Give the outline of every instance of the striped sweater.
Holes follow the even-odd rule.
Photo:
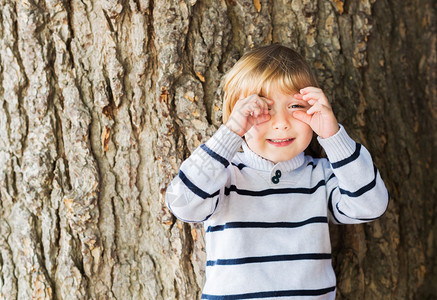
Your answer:
[[[388,204],[388,193],[368,151],[349,137],[341,125],[338,134],[326,139],[317,138],[327,154],[328,159],[317,159],[301,154],[291,160],[275,164],[253,153],[238,135],[229,130],[226,126],[221,126],[217,132],[204,144],[197,148],[181,166],[179,173],[169,185],[166,195],[166,203],[174,215],[184,222],[203,222],[205,227],[206,251],[207,255],[206,278],[202,299],[335,299],[336,280],[331,261],[331,248],[327,221],[339,224],[353,224],[375,220],[385,212]],[[244,152],[238,152],[242,145]]]

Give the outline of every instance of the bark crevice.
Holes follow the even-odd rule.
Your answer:
[[[0,191],[0,298],[81,299],[196,299],[200,297],[205,273],[204,231],[201,225],[184,225],[171,214],[164,204],[166,187],[186,157],[213,134],[221,123],[222,97],[220,87],[223,76],[247,49],[275,42],[296,48],[313,66],[319,82],[331,101],[337,118],[354,138],[370,150],[392,196],[388,212],[378,221],[369,225],[331,228],[334,262],[338,280],[338,299],[424,299],[436,297],[435,224],[435,159],[431,152],[436,140],[436,32],[436,8],[432,0],[386,1],[235,0],[205,1],[124,0],[36,1],[0,0]],[[310,150],[319,155],[321,147],[312,145]]]

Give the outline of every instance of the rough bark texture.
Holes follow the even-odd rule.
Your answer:
[[[314,67],[321,85],[331,100],[338,118],[354,138],[370,149],[391,193],[390,208],[380,221],[366,225],[332,227],[332,239],[338,283],[338,299],[435,299],[437,224],[435,159],[437,103],[436,2],[432,0],[322,0],[70,0],[0,0],[0,299],[198,299],[203,281],[205,257],[202,225],[187,225],[176,220],[165,207],[163,200],[166,186],[190,152],[214,133],[221,120],[220,81],[223,75],[245,51],[255,46],[278,42],[295,48],[305,56]]]

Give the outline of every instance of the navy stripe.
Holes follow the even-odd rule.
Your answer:
[[[237,168],[241,170],[242,169],[245,167],[247,166],[242,163],[239,163],[238,165],[234,163],[231,164],[237,167]]]
[[[307,167],[310,166],[314,169],[316,167],[314,163],[315,162],[309,162],[307,165]]]
[[[337,168],[341,167],[355,160],[359,157],[360,153],[361,145],[362,144],[356,143],[356,148],[353,154],[349,157],[345,159],[331,164],[334,169]]]
[[[201,221],[199,222],[204,222],[210,218],[215,212],[218,206],[219,202],[219,198],[218,197],[215,205],[215,207],[212,213],[205,218],[205,219]]]
[[[331,259],[331,253],[309,253],[307,254],[303,254],[281,255],[268,256],[252,257],[248,257],[232,259],[220,259],[213,261],[207,261],[207,266],[224,265],[237,265],[253,263],[277,262],[284,261],[307,260],[320,260]]]
[[[217,196],[217,194],[218,196],[220,191],[216,191],[215,193],[211,194],[209,194],[199,188],[191,182],[181,170],[179,172],[179,177],[186,186],[195,194],[200,197],[204,199]]]
[[[210,300],[230,300],[245,299],[249,299],[277,297],[298,296],[318,296],[333,292],[336,290],[336,286],[320,289],[311,289],[291,290],[273,291],[269,291],[249,293],[242,294],[226,295],[213,295],[203,294],[201,299]]]
[[[230,166],[229,165],[229,161],[215,152],[209,148],[204,144],[200,145],[200,147],[208,154],[213,158],[221,163],[226,167]]]
[[[295,228],[315,223],[328,223],[327,217],[319,216],[321,217],[315,217],[299,222],[230,222],[223,225],[209,226],[206,231],[207,233],[210,232],[222,231],[227,229],[244,228]]]
[[[382,216],[380,216],[373,218],[357,218],[351,217],[346,214],[339,209],[338,204],[337,202],[336,206],[336,210],[337,209],[339,213],[351,219],[353,219],[363,221],[373,221],[378,219]]]
[[[182,218],[178,216],[176,217],[180,220],[187,223],[200,223],[204,222],[210,218],[214,213],[218,205],[219,200],[217,199],[215,208],[213,212],[204,219],[199,221],[197,220],[187,220]],[[175,217],[176,215],[171,207],[171,206],[168,202],[167,205],[170,210]]]
[[[328,179],[327,181],[328,183],[330,179],[331,181],[331,179],[336,177],[334,173],[332,173]]]
[[[336,222],[340,224],[342,224],[342,222],[341,222],[336,218],[333,208],[332,199],[333,193],[337,187],[333,189],[330,194],[328,200],[328,208]],[[338,210],[338,207],[337,208]]]
[[[179,217],[176,217],[180,220],[187,223],[199,223],[204,222],[210,218],[213,215],[217,208],[219,203],[219,198],[217,198],[215,207],[213,212],[210,214],[204,219],[199,221],[193,220],[189,220],[183,219]],[[171,207],[170,203],[167,203],[167,205],[170,210],[173,214],[175,217],[176,215]]]
[[[376,186],[377,174],[378,170],[377,170],[376,166],[374,166],[374,170],[375,178],[368,184],[356,191],[355,192],[351,192],[340,188],[340,193],[344,195],[346,195],[350,197],[358,197],[362,195],[368,191],[372,189]]]
[[[380,218],[386,213],[390,200],[390,196],[388,194],[388,202],[386,208],[382,214],[380,216],[372,218],[357,218],[351,217],[346,214],[339,209],[338,204],[337,202],[336,207],[336,208],[340,214],[341,214],[351,219],[353,219],[368,222],[368,221],[372,221],[376,220]]]
[[[234,185],[230,186],[229,188],[225,188],[225,194],[228,195],[232,192],[236,192],[237,194],[249,196],[264,196],[276,194],[291,194],[295,193],[300,194],[312,194],[320,187],[325,185],[325,180],[320,180],[317,185],[311,188],[285,188],[273,189],[269,189],[258,191],[247,190],[239,189]]]

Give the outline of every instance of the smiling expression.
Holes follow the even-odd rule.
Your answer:
[[[292,113],[299,110],[304,111],[308,110],[310,106],[306,101],[298,100],[293,97],[294,93],[285,93],[277,89],[271,89],[271,91],[263,97],[273,100],[275,102],[269,108],[270,120],[253,126],[245,135],[245,139],[247,144],[252,151],[262,157],[276,163],[289,160],[297,156],[307,148],[311,141],[313,134],[311,127],[305,123],[294,118]]]

